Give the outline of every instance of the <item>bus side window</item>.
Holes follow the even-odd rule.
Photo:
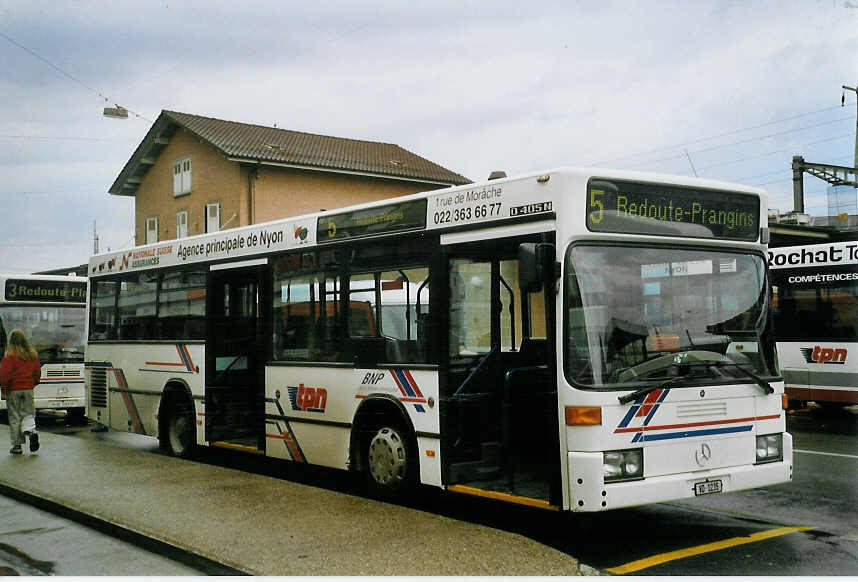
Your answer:
[[[188,340],[203,339],[205,335],[206,272],[197,270],[165,271],[158,296],[158,317],[160,325],[160,340]]]
[[[362,353],[377,351],[368,359],[376,361],[371,363],[424,363],[427,358],[425,339],[425,325],[429,306],[428,267],[419,267],[353,274],[349,281],[350,295],[348,306],[349,337],[363,343]],[[418,314],[423,320],[423,350],[420,349]]]
[[[129,276],[127,280],[122,281],[120,289],[118,302],[119,312],[119,339],[142,339],[147,340],[160,339],[158,323],[156,316],[156,306],[157,276],[145,272]]]
[[[117,281],[97,281],[93,283],[90,313],[90,340],[117,340],[116,327],[116,301]]]
[[[340,306],[340,278],[323,272],[297,273],[291,271],[300,270],[303,263],[296,263],[297,254],[279,259],[274,265],[273,290],[273,357],[278,360],[315,361],[336,361],[342,354],[342,340],[339,322]]]
[[[428,267],[419,267],[381,272],[381,294],[382,300],[381,315],[381,333],[386,339],[387,360],[392,363],[426,363],[428,357],[426,339],[429,303]]]

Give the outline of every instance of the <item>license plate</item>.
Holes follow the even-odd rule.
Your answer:
[[[48,402],[48,406],[52,408],[61,408],[65,406],[65,401],[54,400]]]
[[[717,493],[721,493],[723,490],[722,481],[719,479],[696,483],[694,485],[694,492],[696,496]]]

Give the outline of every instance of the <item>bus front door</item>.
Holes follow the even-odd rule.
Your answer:
[[[247,268],[211,271],[207,307],[206,377],[205,414],[206,439],[210,444],[259,452],[264,452],[264,410],[263,369],[265,338],[263,331],[262,319],[265,291],[263,266]]]
[[[446,482],[450,490],[470,491],[474,489],[504,494],[506,499],[518,498],[556,505],[559,490],[557,392],[551,356],[554,352],[549,322],[553,316],[553,292],[548,307],[544,289],[538,293],[524,293],[519,289],[517,250],[521,241],[540,242],[543,238],[530,237],[461,244],[446,248],[449,320],[445,378],[442,387],[443,456]]]

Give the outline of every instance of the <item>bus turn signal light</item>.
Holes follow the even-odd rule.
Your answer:
[[[565,406],[565,421],[567,426],[586,425],[601,425],[601,407],[587,407]]]

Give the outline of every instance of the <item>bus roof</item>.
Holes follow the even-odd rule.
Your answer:
[[[765,208],[764,191],[753,187],[712,180],[672,175],[593,168],[560,168],[551,170],[435,190],[235,228],[218,232],[159,242],[90,257],[89,272],[91,277],[184,264],[233,261],[279,251],[294,250],[338,241],[386,234],[468,228],[531,220],[553,220],[559,207],[566,202],[563,187],[571,183],[584,184],[591,178],[632,181],[705,190],[729,191],[755,196],[754,206]],[[568,211],[582,216],[584,207]]]

